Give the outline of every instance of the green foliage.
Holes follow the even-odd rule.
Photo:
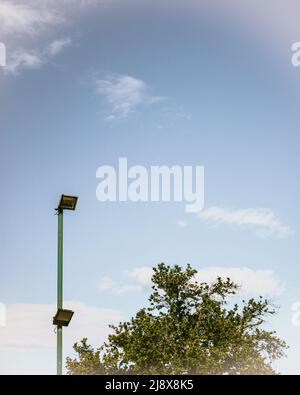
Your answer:
[[[102,374],[106,373],[106,370],[100,361],[100,350],[94,350],[91,346],[87,344],[87,338],[84,338],[80,343],[76,343],[73,347],[76,353],[77,353],[79,357],[78,361],[77,359],[72,360],[70,357],[67,357],[66,364],[67,369],[69,374],[76,375],[95,375]]]
[[[117,326],[110,326],[113,330],[106,343],[96,351],[91,348],[85,339],[79,344],[75,344],[74,349],[78,355],[77,359],[67,358],[67,368],[69,374],[206,374],[275,374],[271,363],[284,356],[286,344],[273,333],[262,328],[267,316],[276,313],[269,303],[261,297],[257,300],[251,299],[229,307],[230,296],[237,294],[238,286],[229,279],[223,280],[219,278],[212,284],[194,282],[195,270],[189,265],[184,269],[179,266],[170,267],[161,262],[154,270],[152,292],[149,299],[150,307],[142,309],[128,322],[121,323]]]

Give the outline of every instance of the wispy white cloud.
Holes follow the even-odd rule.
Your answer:
[[[102,278],[101,279],[98,285],[98,290],[101,292],[109,292],[116,295],[120,295],[125,293],[138,291],[138,292],[142,290],[142,287],[138,284],[125,284],[119,283],[115,281],[109,277],[106,276]]]
[[[69,25],[76,15],[81,15],[83,10],[93,9],[94,6],[100,5],[105,1],[95,0],[14,0],[1,0],[0,7],[0,30],[1,38],[11,36],[18,35],[18,39],[25,36],[39,36],[44,33],[54,29]]]
[[[127,75],[119,75],[117,76],[109,76],[104,79],[100,79],[96,80],[96,89],[98,94],[106,101],[109,112],[106,117],[107,120],[111,120],[117,118],[122,118],[126,117],[143,105],[151,105],[164,99],[163,97],[151,95],[149,87],[143,80]]]
[[[256,270],[245,267],[209,267],[207,268],[199,269],[195,277],[198,282],[205,282],[212,283],[218,276],[224,279],[229,278],[241,287],[241,292],[247,294],[252,294],[276,296],[282,293],[284,286],[281,282],[277,280],[272,270],[264,269]]]
[[[4,69],[4,73],[9,74],[18,75],[21,70],[28,69],[38,69],[43,65],[45,61],[43,57],[39,53],[29,52],[22,50],[17,50],[8,59],[6,67]]]
[[[263,208],[231,209],[214,206],[215,207],[210,207],[202,211],[198,214],[199,218],[211,224],[225,224],[234,226],[247,227],[253,228],[258,236],[263,237],[273,236],[275,237],[282,238],[290,236],[293,232],[291,228],[283,224],[282,223],[272,210]]]
[[[151,278],[154,272],[153,273],[153,268],[145,266],[141,267],[137,267],[127,272],[128,277],[132,279],[145,288],[151,285]]]
[[[284,286],[276,277],[273,271],[268,269],[261,269],[257,270],[246,267],[218,267],[214,266],[197,269],[197,273],[195,276],[195,280],[199,282],[205,282],[212,283],[219,277],[225,279],[228,277],[241,287],[240,290],[241,294],[246,294],[272,296],[276,296],[282,293]],[[105,277],[101,281],[101,291],[117,294],[135,291],[140,292],[151,287],[151,280],[153,273],[153,269],[150,267],[138,267],[126,272],[127,279],[122,283],[117,283],[110,278]],[[127,283],[130,278],[131,283]]]
[[[69,37],[65,37],[67,38],[63,38],[53,41],[48,47],[47,52],[50,56],[54,56],[62,52],[64,49],[72,44],[72,39]]]
[[[60,53],[72,43],[72,39],[68,37],[56,40],[50,43],[48,47],[44,50],[31,50],[19,49],[13,52],[8,58],[6,67],[4,69],[5,74],[19,75],[23,70],[30,69],[37,69],[45,65],[52,58]]]
[[[188,224],[187,221],[179,220],[175,223],[180,227],[183,228],[187,227]]]
[[[55,347],[56,341],[52,319],[56,311],[56,306],[49,304],[6,304],[6,325],[0,328],[0,349],[7,348],[34,348]],[[71,348],[74,343],[87,336],[91,342],[99,345],[101,341],[105,340],[110,331],[109,324],[121,322],[124,318],[122,313],[117,310],[90,306],[80,302],[65,302],[65,307],[71,309],[75,312],[71,324],[68,328],[68,333],[64,340],[66,347]]]
[[[113,294],[118,295],[130,292],[140,292],[149,287],[151,282],[151,278],[153,273],[153,269],[149,267],[138,267],[128,271],[124,271],[125,277],[125,281],[122,282],[118,282],[107,276],[102,277],[98,285],[98,290],[101,292],[109,292]]]
[[[102,3],[102,1],[92,0],[63,0],[59,1],[55,0],[0,0],[0,33],[1,41],[6,44],[7,52],[7,67],[3,69],[4,73],[18,75],[24,70],[29,69],[36,69],[46,64],[49,59],[62,51],[72,43],[70,37],[54,39],[52,38],[58,35],[62,35],[63,29],[76,21],[76,18],[84,16],[83,11],[87,11],[97,5]]]
[[[36,35],[40,30],[44,30],[47,27],[59,24],[63,21],[63,17],[57,12],[50,8],[44,6],[39,2],[40,4],[33,2],[24,2],[4,1],[6,0],[0,2],[0,31],[1,35],[9,35],[23,33],[21,34]]]

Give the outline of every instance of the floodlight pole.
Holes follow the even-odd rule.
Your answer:
[[[60,201],[56,209],[58,217],[58,256],[57,263],[58,267],[57,274],[57,312],[53,320],[53,324],[57,326],[57,375],[62,375],[62,369],[62,326],[68,326],[70,322],[74,312],[70,310],[63,310],[63,210],[75,210],[78,198],[77,196],[61,195]],[[62,314],[64,315],[59,319],[59,316]]]
[[[57,309],[63,309],[63,209],[59,208],[57,211],[58,217],[58,266],[57,287]],[[62,375],[62,326],[57,324],[57,375]]]

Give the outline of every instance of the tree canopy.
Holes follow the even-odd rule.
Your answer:
[[[228,278],[225,280],[219,277],[211,284],[195,281],[196,270],[189,265],[185,269],[177,265],[172,267],[162,263],[153,269],[152,284],[152,292],[149,298],[150,305],[138,311],[130,321],[121,323],[117,326],[111,325],[112,332],[105,343],[95,350],[88,343],[87,338],[75,344],[76,358],[67,358],[66,365],[69,374],[241,374],[276,374],[272,363],[284,356],[284,352],[287,347],[285,342],[277,337],[275,332],[266,330],[264,324],[268,316],[272,316],[276,311],[267,300],[260,297],[256,300],[253,298],[234,303],[240,287]]]

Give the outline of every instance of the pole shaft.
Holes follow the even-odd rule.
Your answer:
[[[57,308],[62,310],[63,306],[63,210],[59,210],[58,213],[58,266],[57,289]],[[62,375],[62,327],[57,325],[57,375]]]

